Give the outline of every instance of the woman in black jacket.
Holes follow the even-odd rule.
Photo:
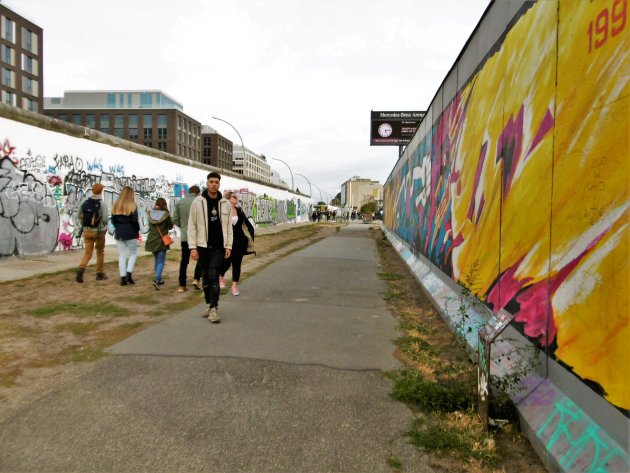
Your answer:
[[[114,234],[118,246],[119,256],[120,285],[135,284],[132,278],[132,275],[137,255],[137,247],[140,228],[134,190],[130,187],[124,187],[114,205],[113,203],[111,221],[115,229]]]
[[[225,283],[224,276],[228,269],[232,266],[232,284],[231,291],[234,296],[239,296],[238,283],[240,279],[242,258],[247,254],[255,253],[252,251],[248,251],[248,242],[254,240],[254,229],[242,210],[239,205],[237,193],[226,191],[222,196],[232,204],[230,216],[233,227],[233,242],[231,254],[229,258],[225,259],[221,269],[219,281],[221,289],[225,287]],[[244,228],[246,228],[247,234]]]

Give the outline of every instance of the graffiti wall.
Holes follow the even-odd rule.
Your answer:
[[[0,253],[0,257],[15,255],[24,256],[50,253],[57,250],[66,250],[82,245],[82,240],[75,237],[75,230],[81,205],[91,194],[91,186],[98,181],[104,185],[104,199],[110,209],[123,187],[130,186],[135,190],[141,221],[141,233],[146,234],[148,227],[144,212],[160,197],[166,198],[171,209],[175,200],[184,196],[191,185],[196,184],[203,188],[210,168],[204,170],[84,139],[74,137],[0,117]],[[307,220],[313,203],[310,199],[282,190],[223,175],[220,190],[235,190],[242,201],[245,213],[256,225],[270,225]],[[110,243],[114,243],[113,236],[109,235]]]
[[[515,315],[514,326],[549,356],[627,417],[630,407],[630,257],[629,52],[627,0],[550,0],[524,3],[493,46],[481,58],[475,73],[459,83],[453,98],[441,99],[445,87],[441,88],[416,136],[393,170],[385,186],[385,225],[454,281],[466,286],[493,311],[503,308]],[[459,64],[449,74],[457,78]],[[483,27],[474,34],[484,35]]]

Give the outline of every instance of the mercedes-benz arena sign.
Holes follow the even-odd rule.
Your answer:
[[[395,146],[408,145],[422,119],[425,115],[425,111],[399,111],[395,112],[391,111],[371,111],[371,125],[370,146]]]

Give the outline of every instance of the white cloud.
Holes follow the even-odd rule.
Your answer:
[[[342,182],[355,174],[384,182],[398,158],[398,147],[369,147],[369,110],[425,109],[484,11],[488,0],[389,0],[318,0],[188,0],[180,3],[169,0],[111,0],[104,2],[29,0],[6,0],[7,7],[17,6],[22,14],[44,28],[45,96],[60,95],[68,89],[160,89],[184,104],[185,112],[237,142],[238,138],[231,128],[210,118],[218,115],[238,128],[248,148],[288,162],[294,171],[303,174],[330,194],[336,194]],[[290,181],[286,167],[275,165],[285,181]]]

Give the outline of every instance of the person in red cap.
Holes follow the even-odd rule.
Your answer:
[[[75,234],[78,239],[83,235],[84,245],[84,253],[76,273],[76,281],[83,284],[83,278],[84,272],[93,254],[94,247],[96,247],[97,258],[96,265],[96,281],[105,280],[107,277],[104,272],[104,252],[107,223],[109,212],[102,198],[102,194],[104,187],[101,183],[95,183],[92,187],[92,195],[82,203]]]

